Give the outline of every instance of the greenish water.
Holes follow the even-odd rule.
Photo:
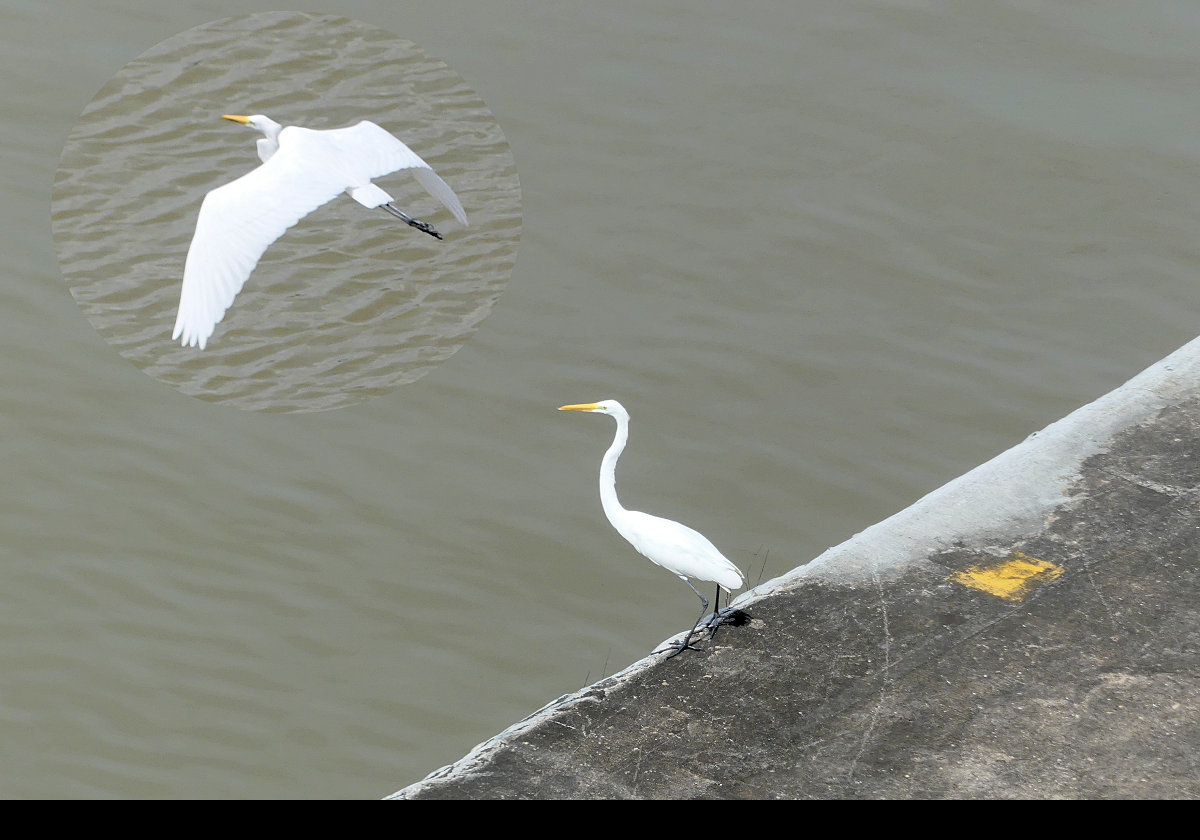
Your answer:
[[[8,281],[0,285],[0,366],[5,474],[0,509],[5,581],[0,612],[4,797],[379,797],[414,781],[553,698],[634,661],[694,620],[694,597],[681,582],[638,557],[604,521],[594,483],[609,424],[555,411],[563,403],[619,398],[634,418],[617,480],[623,502],[697,527],[758,582],[801,564],[1121,382],[1195,336],[1200,215],[1199,15],[1190,4],[981,5],[863,2],[631,3],[325,3],[321,10],[388,30],[446,64],[495,116],[521,178],[520,253],[503,292],[460,349],[408,384],[383,383],[376,398],[339,410],[294,414],[247,411],[189,396],[126,361],[78,308],[57,265],[49,212],[60,155],[86,105],[125,64],[168,37],[248,8],[216,1],[195,12],[120,2],[99,7],[53,2],[5,7],[5,120],[0,219]],[[148,300],[154,327],[132,344],[168,363],[172,284],[166,281]],[[159,248],[181,264],[189,230],[183,197],[165,211],[174,228]],[[217,163],[253,150],[236,130]],[[446,148],[449,173],[470,171],[474,158]],[[195,129],[218,149],[228,136],[219,125]],[[128,155],[127,178],[155,180]],[[96,265],[113,265],[97,237]],[[150,206],[130,224],[156,224]]]

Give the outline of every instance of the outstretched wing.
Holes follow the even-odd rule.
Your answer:
[[[369,187],[371,179],[402,169],[411,169],[425,189],[447,207],[463,225],[467,224],[466,214],[451,188],[419,157],[402,142],[372,122],[364,121],[350,128],[320,131],[291,126],[281,130],[278,151],[259,167],[241,178],[208,193],[203,201],[185,264],[179,309],[172,337],[181,339],[182,346],[204,346],[267,248],[300,219],[346,190]]]
[[[230,183],[209,192],[203,200],[185,265],[178,315],[172,338],[181,338],[182,346],[197,345],[202,349],[267,248],[288,229],[312,211],[336,197],[349,185],[341,166],[321,143],[302,142],[287,145],[256,169]]]
[[[401,169],[409,169],[427,192],[447,207],[459,222],[465,226],[469,223],[459,200],[448,184],[421,158],[400,140],[373,122],[364,120],[351,127],[320,132],[326,139],[336,144],[342,153],[341,157],[355,168],[346,174],[356,177],[354,183],[361,184]]]

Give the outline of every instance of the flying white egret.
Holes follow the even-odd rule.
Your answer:
[[[558,409],[610,414],[616,420],[617,428],[614,440],[602,459],[599,482],[602,507],[611,524],[641,554],[652,562],[679,576],[702,601],[702,609],[696,622],[682,643],[677,642],[664,649],[673,650],[668,659],[691,647],[690,642],[709,606],[709,602],[691,582],[690,578],[716,583],[716,607],[719,608],[720,593],[723,588],[727,593],[744,585],[743,573],[702,534],[678,522],[641,512],[626,509],[619,503],[615,486],[615,469],[617,461],[628,441],[629,414],[620,403],[612,399],[593,403],[565,405]],[[739,611],[723,614],[717,609],[708,625],[714,633],[724,623],[742,623],[746,616]]]
[[[267,248],[297,221],[343,192],[367,208],[378,207],[419,230],[442,240],[441,234],[429,224],[409,216],[392,205],[392,197],[370,180],[405,168],[465,226],[468,218],[453,190],[410,148],[378,125],[365,120],[344,129],[314,130],[296,126],[284,127],[265,116],[222,115],[224,119],[238,122],[264,134],[256,144],[262,165],[242,177],[209,192],[203,200],[185,264],[178,314],[172,338],[202,349]]]

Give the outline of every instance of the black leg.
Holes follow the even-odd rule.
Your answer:
[[[744,626],[752,617],[743,610],[727,606],[723,609],[716,609],[705,624],[705,628],[709,631],[709,640],[713,639],[718,629],[723,626]],[[717,596],[717,604],[719,608],[720,587],[718,585]]]
[[[685,650],[699,650],[690,644],[692,638],[708,610],[709,604],[708,600],[701,594],[691,582],[685,578],[681,578],[693,591],[701,601],[702,607],[699,615],[693,627],[688,633],[683,642],[671,644],[664,648],[654,652],[659,653],[669,650],[673,651],[666,658],[668,659],[678,655]]]
[[[409,225],[442,241],[443,236],[430,224],[412,217],[408,215],[391,204],[380,205],[380,208]]]
[[[709,632],[709,639],[715,638],[716,630],[725,625],[740,626],[745,625],[752,617],[740,609],[727,606],[724,610],[720,609],[721,586],[717,586],[714,601],[716,608],[705,622],[705,617],[709,607],[709,602],[689,580],[682,578],[695,593],[702,603],[701,611],[693,627],[682,642],[674,642],[654,653],[671,652],[666,659],[675,657],[685,650],[701,650],[690,643],[702,623]]]
[[[706,626],[709,631],[709,640],[714,638],[717,630],[723,623],[721,610],[719,605],[721,589],[718,584],[716,588],[715,605],[714,610]]]

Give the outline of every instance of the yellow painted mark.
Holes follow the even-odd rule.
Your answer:
[[[1063,573],[1064,569],[1054,564],[1020,552],[1014,553],[994,564],[977,566],[952,574],[949,579],[964,585],[1010,601],[1021,601],[1036,587],[1055,579]]]

